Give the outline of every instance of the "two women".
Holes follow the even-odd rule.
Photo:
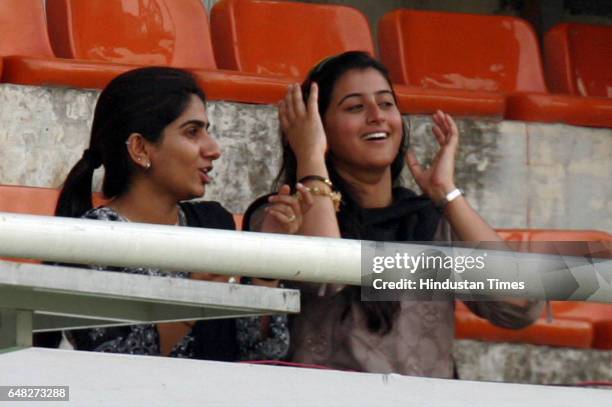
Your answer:
[[[249,228],[260,231],[384,241],[449,240],[451,229],[460,241],[496,241],[498,237],[461,196],[454,183],[454,162],[459,134],[451,117],[441,112],[434,114],[434,134],[441,147],[430,169],[423,169],[412,153],[405,153],[406,134],[386,68],[363,52],[348,52],[319,63],[301,86],[293,85],[279,106],[279,119],[285,138],[283,169],[277,184],[284,183],[266,205],[253,205],[246,218]],[[216,203],[180,203],[203,194],[214,163],[221,153],[209,134],[204,95],[187,73],[165,68],[145,68],[116,78],[102,94],[95,113],[90,146],[67,179],[58,207],[57,215],[206,227],[233,228],[231,216]],[[361,302],[359,287],[302,284],[302,312],[292,320],[290,358],[297,362],[320,364],[341,369],[445,377],[453,376],[451,351],[454,328],[453,301],[421,302]],[[200,323],[175,347],[174,355],[232,360],[240,348],[280,349],[273,357],[279,357],[289,342],[284,323],[275,316],[267,339],[237,332],[260,332],[259,326],[250,330],[228,321],[198,330]],[[72,337],[79,348],[153,354],[159,353],[156,326],[144,326],[90,330]],[[467,304],[475,312],[505,327],[521,327],[538,317],[541,305],[524,300]],[[103,208],[91,209],[91,175],[100,164],[105,166],[104,195],[112,200]],[[420,196],[407,189],[393,186],[403,168],[407,164],[424,194]],[[121,271],[160,275],[163,271],[147,269],[130,269]],[[276,341],[277,345],[262,345],[263,341]]]

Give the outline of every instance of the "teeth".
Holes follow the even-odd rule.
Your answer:
[[[363,138],[366,140],[376,140],[385,139],[388,137],[387,133],[382,132],[379,132],[375,133],[368,134]]]

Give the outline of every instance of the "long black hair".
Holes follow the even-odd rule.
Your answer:
[[[349,71],[373,69],[380,73],[386,80],[393,93],[397,105],[397,100],[393,90],[387,68],[381,63],[365,52],[359,51],[349,51],[344,53],[324,59],[311,70],[301,86],[304,101],[306,104],[313,81],[319,86],[318,109],[324,124],[325,114],[329,106],[335,85],[341,77]],[[335,168],[333,154],[329,152],[325,159],[330,178],[336,189],[342,193],[342,201],[338,219],[341,235],[345,238],[359,239],[363,237],[361,221],[358,215],[361,208],[350,185],[342,178]],[[399,309],[399,302],[360,302],[360,287],[350,287],[344,291],[349,304],[358,300],[366,315],[368,328],[371,332],[387,333],[392,329],[393,320]],[[274,184],[275,191],[283,183],[294,186],[297,181],[297,161],[296,156],[283,137],[283,156],[281,168]],[[391,165],[392,184],[396,181],[405,165],[404,158],[406,141],[408,134],[403,126],[403,136],[396,156]]]
[[[92,202],[92,181],[94,170],[102,165],[104,169],[102,192],[106,198],[118,197],[127,191],[136,168],[130,157],[125,144],[131,133],[139,133],[147,140],[154,143],[160,143],[164,128],[179,117],[187,107],[192,95],[197,95],[205,104],[206,96],[192,75],[184,70],[167,67],[147,67],[129,71],[114,78],[105,88],[100,95],[95,108],[89,146],[68,174],[59,197],[55,213],[57,216],[78,217],[93,207]]]

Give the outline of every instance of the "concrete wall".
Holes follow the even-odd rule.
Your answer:
[[[577,349],[519,344],[483,342],[468,340],[459,340],[454,343],[453,355],[456,362],[458,374],[461,379],[466,380],[548,384],[573,385],[583,382],[604,381],[612,381],[612,351],[605,351],[590,349]],[[584,406],[589,403],[585,401]]]
[[[494,227],[598,229],[612,233],[612,129],[597,129],[554,124],[528,123],[490,119],[458,118],[462,140],[457,162],[457,184],[465,190],[470,201]],[[0,184],[59,187],[69,170],[81,155],[89,140],[89,132],[97,91],[22,86],[2,84],[0,88]],[[214,180],[205,198],[220,201],[233,212],[243,212],[252,200],[268,191],[279,166],[280,150],[276,112],[275,107],[211,101],[208,106],[213,133],[220,141],[224,156],[215,163]],[[427,116],[406,117],[412,132],[411,141],[418,155],[425,161],[436,152],[436,142],[430,132],[431,122]],[[404,174],[405,184],[412,185],[411,176]],[[97,186],[102,173],[97,173]]]

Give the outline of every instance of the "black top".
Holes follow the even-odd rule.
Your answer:
[[[135,325],[67,331],[67,335],[79,350],[119,353],[154,355],[160,355],[159,334],[154,324]],[[224,361],[233,361],[238,359],[238,350],[236,326],[234,319],[218,319],[214,320],[197,321],[192,330],[172,350],[171,356]],[[232,230],[236,230],[232,215],[217,202],[185,202],[180,204],[179,225],[184,226]],[[122,272],[155,276],[169,276],[188,279],[191,274],[182,272],[169,272],[151,268],[141,267],[133,268],[123,267],[91,266],[100,270]],[[129,221],[109,207],[100,207],[84,213],[83,218],[113,221]]]
[[[337,216],[342,237],[346,238],[379,241],[432,241],[441,219],[441,214],[430,199],[424,196],[419,196],[411,190],[403,187],[395,187],[393,191],[393,201],[390,206],[382,208],[364,209],[353,204],[350,208],[344,201]],[[273,194],[269,194],[259,198],[250,205],[244,215],[243,220],[242,230],[251,230],[251,221],[253,216],[268,203],[268,198]]]

